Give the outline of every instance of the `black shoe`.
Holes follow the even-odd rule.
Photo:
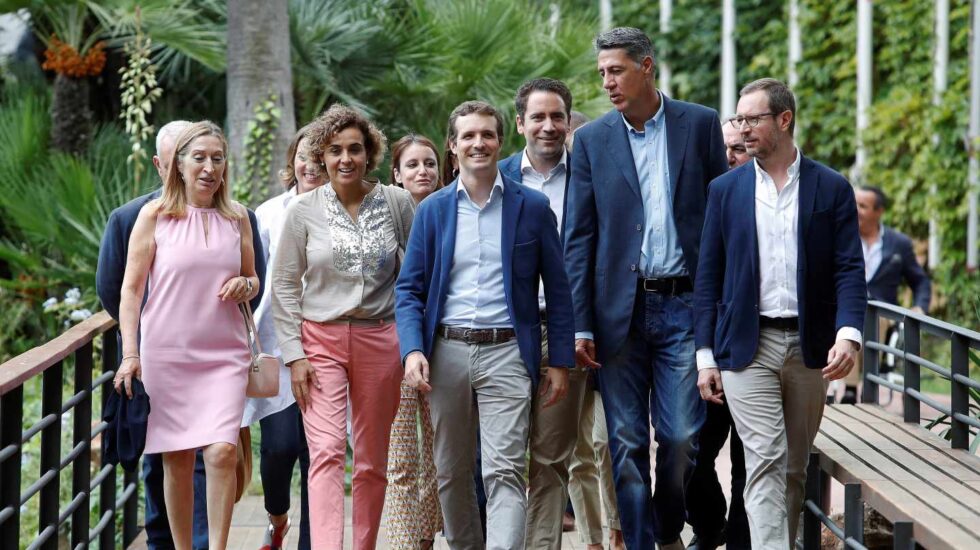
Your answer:
[[[847,386],[843,395],[840,402],[842,404],[851,404],[853,405],[857,403],[857,388],[853,386]]]
[[[726,541],[725,530],[723,530],[712,537],[702,537],[696,534],[694,536],[686,548],[692,550],[714,550],[720,546],[724,545]]]

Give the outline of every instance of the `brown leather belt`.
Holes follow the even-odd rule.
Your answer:
[[[497,344],[507,342],[516,337],[516,332],[510,328],[501,328],[479,329],[463,327],[440,325],[438,329],[437,333],[444,338],[463,342],[469,344]]]

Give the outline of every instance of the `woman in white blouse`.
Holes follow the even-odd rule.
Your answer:
[[[271,311],[272,293],[266,291],[255,313],[258,337],[264,351],[280,358],[281,367],[279,393],[276,397],[248,399],[242,425],[248,426],[258,421],[261,427],[260,466],[265,508],[270,519],[261,549],[280,550],[290,526],[288,512],[290,504],[290,489],[294,467],[299,461],[301,478],[301,520],[298,550],[310,550],[307,484],[309,457],[300,411],[292,394],[289,371],[282,362]],[[267,271],[266,279],[271,280],[273,265],[270,260],[275,256],[288,204],[297,196],[322,186],[326,181],[326,172],[322,164],[314,158],[306,136],[308,125],[297,132],[288,146],[286,168],[279,173],[280,182],[287,188],[285,192],[266,201],[255,210],[266,259]]]
[[[283,360],[290,367],[292,389],[301,411],[310,454],[309,501],[312,547],[319,549],[341,549],[344,541],[344,471],[348,395],[350,400],[354,458],[352,487],[353,509],[353,549],[375,549],[386,488],[386,464],[390,430],[399,402],[402,371],[394,322],[394,285],[398,269],[399,249],[404,249],[415,208],[411,195],[402,189],[365,179],[366,174],[378,166],[387,147],[384,135],[360,113],[344,105],[334,105],[310,125],[307,134],[314,156],[326,166],[329,184],[293,199],[287,210],[272,273],[273,307]]]

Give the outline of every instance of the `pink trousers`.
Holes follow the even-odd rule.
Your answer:
[[[302,329],[303,348],[316,374],[321,389],[311,386],[310,403],[303,416],[310,457],[308,484],[311,543],[314,550],[341,550],[344,543],[344,475],[347,434],[346,426],[348,397],[351,405],[353,445],[352,512],[353,548],[357,550],[373,550],[376,545],[385,496],[387,459],[390,431],[399,403],[402,374],[395,325],[391,323],[368,325],[303,321]]]

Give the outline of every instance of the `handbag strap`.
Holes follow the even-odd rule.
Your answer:
[[[254,345],[253,358],[256,354],[261,354],[263,353],[259,339],[257,335],[258,333],[254,320],[253,313],[249,301],[244,302],[239,304],[239,309],[243,315],[248,336],[249,342],[249,348],[251,352]]]

